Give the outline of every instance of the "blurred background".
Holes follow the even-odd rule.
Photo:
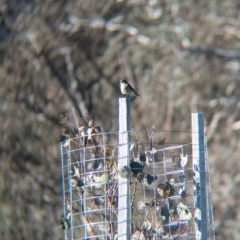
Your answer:
[[[118,130],[118,116],[119,80],[126,77],[141,97],[132,101],[132,129],[145,130],[153,125],[158,129],[176,131],[191,131],[191,112],[203,112],[205,116],[209,155],[216,236],[216,240],[229,239],[239,239],[240,199],[240,168],[239,153],[240,145],[240,5],[239,1],[211,0],[180,0],[49,0],[45,1],[35,0],[0,0],[0,120],[1,124],[0,135],[0,215],[2,220],[0,227],[0,239],[62,239],[63,233],[57,224],[62,215],[62,187],[57,135],[62,133],[61,119],[64,115],[70,123],[75,123],[73,109],[80,126],[84,123],[83,119],[86,113],[106,132]]]

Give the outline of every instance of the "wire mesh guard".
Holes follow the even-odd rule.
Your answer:
[[[191,138],[191,132],[160,132],[152,130],[151,131],[131,132],[131,142],[129,148],[130,153],[128,166],[118,166],[118,134],[114,133],[93,135],[83,138],[67,139],[61,143],[61,154],[63,185],[64,215],[59,224],[65,231],[65,239],[105,239],[114,240],[119,238],[118,225],[118,203],[119,199],[118,192],[118,184],[119,178],[127,178],[130,188],[130,206],[125,207],[129,208],[130,218],[124,220],[130,224],[130,234],[123,239],[141,240],[172,239],[200,239],[198,231],[199,210],[196,203],[196,188],[194,184],[194,179],[199,177],[193,169],[193,162]],[[209,181],[206,182],[208,193],[207,210],[209,227],[208,239],[213,239],[211,229],[213,223],[211,205],[211,190]]]

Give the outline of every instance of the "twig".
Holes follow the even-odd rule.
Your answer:
[[[211,48],[197,47],[195,48],[183,48],[183,49],[188,51],[192,53],[201,54],[211,55],[220,57],[231,58],[240,58],[240,51],[238,50],[230,50],[219,48]]]
[[[138,180],[137,178],[135,181],[132,197],[131,204],[130,208],[131,206],[131,213],[130,217],[132,218],[133,212],[133,204],[136,192]]]

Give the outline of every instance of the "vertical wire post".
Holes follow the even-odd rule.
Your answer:
[[[66,217],[65,201],[65,189],[64,176],[65,178],[64,169],[64,163],[63,148],[63,144],[62,141],[59,145],[60,154],[61,158],[61,162],[62,178],[62,184],[63,194],[62,192],[63,196],[62,194],[63,200],[63,209],[64,217]],[[66,235],[65,237],[64,235],[64,239],[67,239]],[[65,230],[65,235],[67,234]]]
[[[212,203],[211,190],[210,177],[209,162],[208,153],[207,148],[208,150],[207,143],[207,138],[206,135],[204,140],[206,152],[204,153],[206,154],[205,157],[207,161],[206,162],[206,170],[207,174],[206,178],[207,182],[207,191],[206,189],[207,197],[207,215],[209,220],[208,221],[208,234],[211,240],[215,240],[214,222],[213,213]]]
[[[192,113],[192,145],[193,165],[194,177],[193,181],[194,185],[195,203],[195,210],[196,232],[196,240],[207,240],[207,229],[208,225],[207,216],[207,204],[206,181],[206,169],[205,154],[204,131],[204,115],[201,113]]]
[[[118,161],[118,169],[125,166],[129,167],[130,147],[130,98],[120,98],[119,101],[119,138]],[[118,240],[123,240],[130,239],[130,224],[131,226],[130,217],[130,181],[129,177],[127,178],[123,178],[119,177],[118,180]]]
[[[71,168],[71,155],[70,142],[68,139],[66,140],[60,144],[60,149],[62,168],[62,177],[63,197],[63,204],[64,214],[64,218],[68,218],[67,219],[70,225],[70,229],[65,229],[65,238],[63,239],[68,239],[72,240],[73,238],[73,216],[71,215],[67,215],[66,208],[66,197],[70,203],[71,205],[72,203],[72,193],[70,172]]]

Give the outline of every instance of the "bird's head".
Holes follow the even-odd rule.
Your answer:
[[[119,81],[121,82],[120,83],[128,84],[127,83],[127,81],[123,79]]]

